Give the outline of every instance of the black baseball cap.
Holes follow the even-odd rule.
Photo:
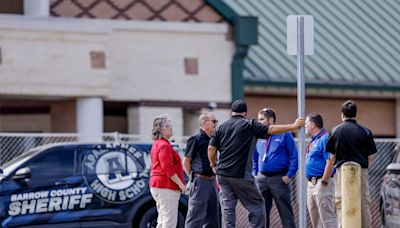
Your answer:
[[[247,106],[244,100],[240,99],[239,100],[235,100],[232,104],[231,106],[231,110],[234,112],[240,113],[247,112]]]

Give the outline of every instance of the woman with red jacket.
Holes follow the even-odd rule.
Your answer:
[[[153,120],[152,138],[154,141],[151,150],[151,159],[150,192],[156,203],[158,215],[157,222],[158,223],[157,228],[167,228],[176,227],[178,219],[178,212],[179,200],[181,192],[185,193],[187,191],[184,182],[184,177],[181,160],[179,155],[172,147],[168,141],[173,134],[172,130],[171,121],[166,115],[161,115]]]

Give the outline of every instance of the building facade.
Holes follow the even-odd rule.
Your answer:
[[[166,113],[171,117],[176,138],[192,134],[197,128],[197,118],[201,111],[212,109],[222,121],[229,116],[229,104],[231,100],[231,74],[230,67],[234,51],[234,45],[230,33],[230,25],[211,7],[202,0],[184,1],[152,1],[148,0],[114,1],[93,1],[47,0],[33,1],[25,0],[17,4],[13,1],[2,2],[2,13],[0,17],[0,45],[1,51],[0,74],[0,132],[73,132],[84,133],[119,131],[134,134],[143,135],[143,140],[150,140],[151,123],[155,116]]]
[[[229,104],[234,99],[244,97],[249,104],[249,118],[256,118],[257,111],[264,106],[277,110],[278,123],[290,123],[297,115],[296,78],[296,57],[286,54],[286,16],[291,15],[314,15],[315,48],[314,55],[305,57],[306,97],[306,113],[316,111],[323,115],[327,130],[340,122],[340,106],[343,101],[353,98],[359,105],[359,121],[371,129],[377,137],[398,137],[400,133],[400,62],[398,56],[400,31],[396,29],[395,19],[400,8],[396,2],[383,2],[358,0],[350,2],[336,1],[305,1],[176,0],[161,1],[147,0],[108,1],[104,0],[5,0],[0,3],[0,132],[109,132],[116,131],[141,135],[148,141],[152,118],[166,112],[172,117],[176,138],[192,134],[197,127],[197,117],[201,111],[213,109],[221,121],[229,118]],[[253,22],[256,16],[258,23],[243,23],[248,21]]]

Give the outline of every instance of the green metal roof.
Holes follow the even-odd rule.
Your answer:
[[[312,15],[314,19],[314,55],[305,57],[305,68],[306,86],[321,88],[339,88],[394,91],[400,91],[400,16],[400,1],[385,0],[252,0],[223,0],[239,15],[245,15],[257,16],[259,20],[259,29],[258,45],[251,46],[248,56],[245,60],[245,69],[244,76],[245,84],[250,85],[279,86],[287,87],[295,86],[296,80],[296,56],[289,56],[286,51],[286,19],[288,15]]]

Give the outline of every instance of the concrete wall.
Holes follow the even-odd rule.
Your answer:
[[[147,142],[151,142],[151,133],[153,120],[158,116],[162,114],[167,114],[170,119],[171,119],[174,137],[173,135],[172,139],[181,140],[183,133],[183,113],[181,108],[173,107],[128,107],[128,133],[139,134],[141,135],[143,141]]]
[[[233,42],[226,39],[228,28],[226,24],[202,23],[123,21],[56,18],[41,19],[18,16],[10,16],[0,15],[0,42],[2,61],[0,67],[0,95],[57,96],[71,97],[100,96],[112,101],[160,100],[210,101],[230,102],[230,65],[234,49]],[[195,58],[198,62],[198,75],[185,75],[184,58]],[[104,67],[96,68],[92,66],[91,52],[99,52],[105,54]]]
[[[90,36],[83,34],[46,31],[37,31],[0,29],[0,33],[5,34],[0,39],[0,44],[2,51],[2,63],[0,69],[0,95],[19,95],[42,96],[79,96],[98,95],[105,96],[108,92],[109,79],[107,70],[90,69],[90,51],[105,49],[104,37],[94,35]]]
[[[109,96],[111,100],[139,100],[143,99],[160,100],[210,101],[216,101],[229,102],[231,91],[230,68],[233,52],[232,42],[227,42],[223,34],[217,33],[157,32],[141,32],[117,31],[111,35],[110,52],[110,70],[113,74],[111,92]],[[198,58],[198,75],[185,75],[184,58]]]
[[[183,115],[184,124],[183,125],[183,135],[190,136],[188,135],[192,135],[198,131],[199,127],[199,117],[201,114],[201,110],[199,109],[195,109],[197,110],[184,110]]]
[[[171,138],[176,140],[176,142],[180,142],[185,140],[185,136],[189,136],[197,132],[198,128],[198,120],[200,113],[204,111],[209,111],[206,109],[199,109],[198,112],[194,112],[190,114],[181,107],[155,107],[136,106],[128,108],[128,133],[133,134],[137,134],[141,135],[143,141],[151,141],[151,135],[152,123],[155,118],[156,117],[162,114],[167,114],[171,119],[172,121],[174,136]],[[228,119],[230,114],[229,110],[225,109],[217,109],[213,111],[220,123],[224,122]]]
[[[233,40],[227,39],[228,24],[212,23],[127,21],[119,21],[98,19],[44,18],[0,14],[0,94],[0,98],[33,99],[54,102],[47,102],[50,107],[49,120],[45,121],[39,131],[67,132],[77,131],[76,112],[76,99],[90,97],[101,97],[104,101],[134,103],[145,101],[157,102],[200,103],[216,102],[222,104],[229,103],[231,98],[231,79],[230,66],[234,50]],[[169,113],[174,124],[175,137],[182,137],[184,125],[183,114],[185,107],[164,108],[133,105],[128,111],[128,117],[107,117],[105,130],[124,129],[131,133],[145,135],[150,139],[151,122],[155,116],[164,113]],[[35,127],[16,123],[12,126],[0,127],[0,130],[11,129],[18,131],[30,130]],[[185,59],[194,60],[198,66],[189,70]]]
[[[219,124],[220,124],[226,121],[230,118],[231,114],[231,113],[230,109],[216,109],[212,111],[216,116],[219,121],[218,125]],[[207,111],[206,109],[205,111]]]
[[[184,112],[184,136],[189,136],[194,134],[198,132],[199,126],[199,117],[201,113],[206,112],[211,112],[209,111],[211,110],[207,108],[202,108],[204,109],[199,109],[198,111],[194,112],[193,111],[189,112],[188,111]],[[228,109],[215,109],[211,111],[212,112],[214,113],[218,121],[219,121],[218,124],[220,124],[224,122],[230,118],[230,110]]]

